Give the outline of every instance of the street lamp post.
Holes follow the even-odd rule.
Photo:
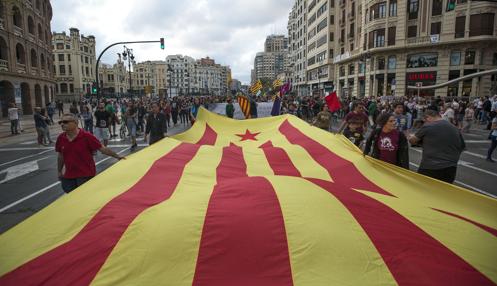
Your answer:
[[[134,63],[134,59],[133,50],[128,48],[125,46],[124,45],[124,50],[122,54],[123,58],[124,61],[128,60],[128,64],[129,80],[129,92],[131,95],[132,89],[132,85],[131,68],[131,64]]]

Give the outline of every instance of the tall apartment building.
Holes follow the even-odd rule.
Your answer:
[[[194,76],[192,79],[192,94],[207,95],[224,95],[228,94],[229,82],[231,78],[231,71],[229,67],[216,64],[214,59],[208,57],[197,60],[194,69]]]
[[[497,28],[495,18],[497,3],[493,1],[439,0],[374,0],[360,0],[350,1],[338,0],[337,14],[340,22],[337,31],[339,40],[335,48],[337,52],[334,61],[339,95],[344,96],[369,97],[414,95],[415,91],[406,86],[422,85],[427,86],[441,83],[480,71],[497,68]],[[496,75],[475,78],[433,91],[421,91],[420,96],[481,96],[492,95],[496,90]]]
[[[52,8],[49,1],[13,0],[11,1],[0,1],[0,117],[6,117],[9,103],[16,103],[24,114],[32,114],[34,106],[43,106],[54,99],[55,85],[52,72],[52,53],[51,32]]]
[[[265,44],[265,48],[264,52],[260,52],[256,54],[254,61],[254,76],[253,81],[265,78],[270,80],[274,80],[279,75],[285,72],[288,68],[289,63],[288,52],[288,38],[284,36],[280,35],[271,35],[266,38]]]
[[[332,61],[334,55],[335,41],[335,0],[324,1],[312,0],[307,7],[307,82],[310,92],[315,95],[322,94],[324,90],[331,90],[335,84],[334,77],[334,68]]]
[[[52,36],[53,58],[53,72],[55,76],[56,84],[56,88],[55,93],[57,98],[66,101],[79,100],[82,96],[91,94],[91,87],[96,78],[95,73],[96,55],[95,48],[96,44],[95,37],[91,35],[87,37],[79,33],[79,29],[71,28],[69,37],[65,32],[59,33],[54,32]]]
[[[169,84],[169,88],[168,93],[169,97],[181,96],[182,95],[190,94],[192,89],[192,81],[195,71],[195,59],[188,56],[176,55],[170,55],[166,57],[167,71],[167,80]]]
[[[289,78],[292,83],[294,91],[300,96],[307,95],[308,91],[306,75],[307,71],[307,0],[296,0],[289,15],[288,29],[289,41],[289,65],[291,73]]]

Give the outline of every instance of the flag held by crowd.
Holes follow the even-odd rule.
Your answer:
[[[344,137],[326,132],[290,115],[237,121],[200,109],[196,123],[186,132],[163,140],[117,163],[68,195],[63,197],[0,236],[0,285],[272,285],[497,285],[497,200],[364,156]]]
[[[240,108],[246,119],[250,119],[251,118],[250,101],[247,97],[247,96],[239,94],[237,97],[237,100],[239,104]]]
[[[334,91],[330,93],[325,97],[326,104],[327,104],[329,109],[332,113],[337,111],[340,110],[341,106],[341,104],[337,96],[337,95],[336,91]]]
[[[253,94],[257,94],[263,87],[261,80],[257,80],[256,83],[255,83],[250,87],[249,91]]]

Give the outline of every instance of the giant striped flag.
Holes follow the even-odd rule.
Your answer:
[[[249,100],[246,96],[240,94],[237,96],[237,100],[239,104],[240,108],[246,119],[250,119],[251,117],[250,101]]]
[[[87,183],[0,236],[0,285],[293,285],[497,285],[497,200],[366,157],[342,136],[331,134],[289,115],[251,120],[237,121],[210,113],[201,109],[194,126],[187,132],[161,141],[119,162]]]

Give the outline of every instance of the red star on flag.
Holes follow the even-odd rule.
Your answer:
[[[252,133],[247,129],[245,134],[235,134],[243,139],[239,140],[242,141],[251,140],[258,141],[255,137],[261,133]]]

